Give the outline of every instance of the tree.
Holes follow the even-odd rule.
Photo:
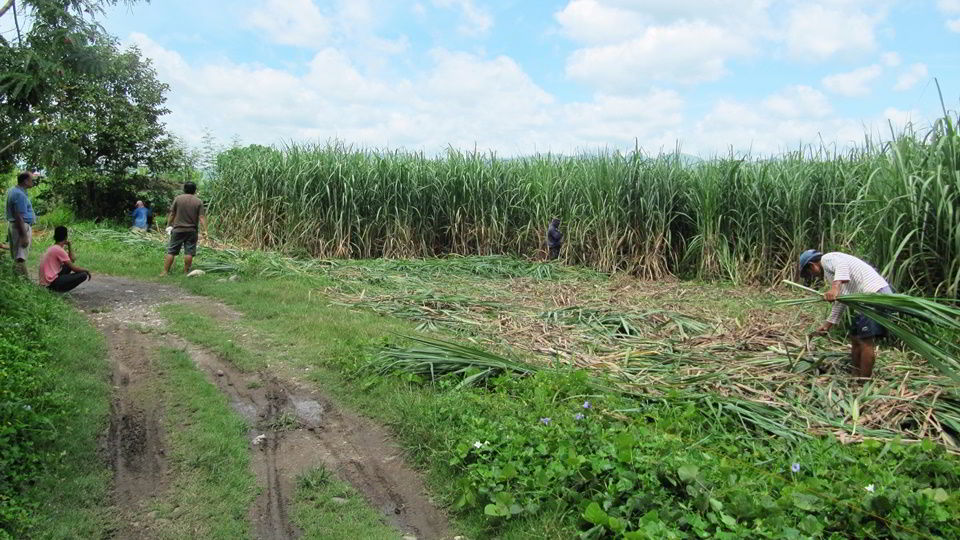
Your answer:
[[[96,20],[106,6],[117,5],[121,0],[6,0],[0,0],[0,22],[14,21],[17,32],[15,37],[9,40],[0,35],[0,169],[8,168],[16,161],[18,148],[22,148],[18,127],[31,121],[31,108],[47,99],[59,86],[72,79],[73,74],[95,72],[102,66],[94,45],[105,33]],[[122,0],[131,4],[133,0]]]
[[[183,147],[168,133],[160,118],[169,111],[164,107],[168,86],[160,82],[149,61],[135,48],[121,50],[116,40],[107,34],[96,21],[105,6],[114,5],[120,0],[17,0],[29,9],[30,30],[15,40],[0,40],[0,170],[20,161],[47,171],[56,193],[75,208],[82,217],[116,216],[147,190],[167,192],[171,183],[156,176],[158,172],[167,172],[185,167]],[[13,11],[0,12],[0,20]]]

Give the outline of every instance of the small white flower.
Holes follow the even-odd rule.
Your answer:
[[[873,493],[875,490],[875,486],[874,484],[870,484],[864,488],[867,491],[871,493]]]
[[[483,443],[476,441],[473,446],[478,449],[480,449],[483,445]]]

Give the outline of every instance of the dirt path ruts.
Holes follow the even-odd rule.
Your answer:
[[[240,315],[209,298],[191,296],[175,286],[98,275],[71,294],[77,306],[86,311],[107,337],[114,366],[114,405],[107,453],[116,472],[115,499],[133,521],[143,509],[141,502],[161,493],[165,484],[166,467],[160,411],[145,408],[126,387],[141,374],[149,375],[149,360],[141,358],[149,346],[166,345],[185,349],[199,368],[227,395],[233,407],[250,422],[254,469],[263,490],[250,514],[258,539],[283,540],[299,536],[290,516],[297,474],[321,464],[357,489],[402,534],[424,539],[451,538],[446,517],[427,497],[421,477],[405,463],[386,429],[367,419],[340,409],[327,395],[265,373],[243,373],[209,352],[170,334],[161,337],[136,331],[137,327],[164,329],[164,321],[153,308],[166,302],[194,303],[229,320]],[[147,538],[134,527],[120,531],[119,537]],[[129,446],[130,452],[117,451]]]

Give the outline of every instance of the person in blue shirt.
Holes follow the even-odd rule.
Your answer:
[[[35,221],[35,214],[27,192],[34,184],[35,174],[25,170],[17,176],[17,185],[8,190],[5,208],[5,216],[8,223],[8,237],[10,242],[9,246],[14,263],[14,270],[27,278],[26,262],[32,238],[32,226]]]
[[[136,201],[136,208],[132,211],[133,221],[133,227],[140,230],[147,231],[148,223],[149,209],[145,207],[144,203],[141,201]]]

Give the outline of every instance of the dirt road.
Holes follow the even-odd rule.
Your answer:
[[[227,319],[243,316],[211,299],[191,295],[174,286],[106,276],[96,276],[69,295],[106,337],[112,369],[113,391],[109,432],[104,442],[105,452],[115,473],[114,500],[125,522],[115,534],[119,538],[155,538],[147,510],[150,500],[163,494],[172,473],[166,454],[162,401],[151,400],[143,390],[156,376],[148,352],[160,346],[185,349],[197,367],[228,397],[234,409],[249,421],[252,463],[262,491],[250,513],[253,531],[260,539],[287,539],[301,536],[291,519],[296,476],[320,464],[351,485],[403,536],[424,539],[452,538],[446,516],[428,499],[421,477],[405,463],[388,431],[370,420],[344,410],[321,391],[266,373],[243,373],[211,353],[167,331],[164,320],[155,310],[164,303],[193,304]]]

